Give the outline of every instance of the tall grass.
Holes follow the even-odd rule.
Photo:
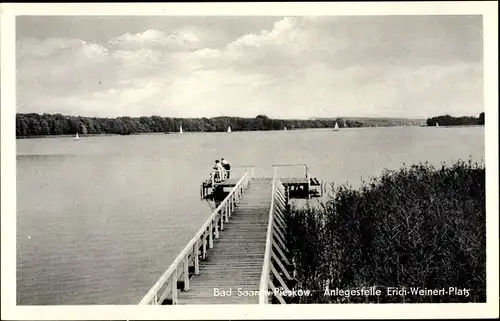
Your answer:
[[[296,298],[300,303],[345,302],[486,302],[486,280],[485,167],[476,163],[459,161],[451,165],[442,165],[441,169],[425,163],[390,171],[386,169],[380,177],[362,183],[362,188],[354,189],[345,185],[333,187],[329,200],[322,203],[322,207],[293,209],[288,217],[288,242],[295,262],[299,288],[312,290],[313,296]],[[434,289],[454,287],[470,289],[470,297],[453,295],[421,296],[414,295],[386,296],[386,287],[416,287]],[[325,288],[348,289],[377,286],[383,293],[379,296],[352,296],[348,298],[324,295]]]

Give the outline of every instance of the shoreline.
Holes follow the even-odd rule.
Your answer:
[[[343,128],[339,131],[353,129],[360,129],[375,128],[379,129],[384,128],[390,128],[415,127],[420,128],[424,127],[433,128],[461,128],[468,127],[466,128],[477,127],[483,127],[486,125],[453,125],[443,126],[445,125],[437,127],[435,126],[381,126],[377,127],[373,126],[353,127]],[[80,138],[92,137],[113,136],[128,136],[151,135],[176,135],[181,133],[178,132],[148,132],[144,133],[116,134],[109,134],[105,133],[97,134],[79,134]],[[61,135],[43,135],[21,136],[16,136],[16,140],[29,139],[52,138],[60,138],[69,137],[67,138],[75,137],[75,134],[65,134]],[[239,131],[234,131],[231,133],[254,132],[282,132],[285,130],[243,130]],[[332,130],[332,128],[298,128],[294,129],[289,129],[286,131],[320,130],[324,130],[325,131]],[[201,133],[209,134],[220,133],[228,133],[223,131],[213,131],[209,132],[199,131],[188,131],[181,134]]]

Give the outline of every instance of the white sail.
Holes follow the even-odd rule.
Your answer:
[[[231,133],[231,128],[229,125],[227,131],[229,133]]]
[[[182,124],[180,127],[179,133],[183,134],[181,133],[183,133]]]
[[[334,127],[334,131],[338,131],[339,129],[338,123],[336,122]]]
[[[79,140],[79,136],[77,131],[75,138],[73,139],[76,140],[74,141]]]
[[[436,123],[436,127],[439,127],[439,125],[437,121]]]
[[[284,128],[285,132],[287,129],[285,126]]]

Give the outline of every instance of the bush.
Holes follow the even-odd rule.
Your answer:
[[[361,189],[353,189],[348,186],[334,186],[329,199],[319,208],[308,207],[299,209],[293,209],[288,217],[288,242],[294,258],[300,288],[312,290],[315,295],[299,298],[301,303],[345,302],[486,302],[485,168],[476,163],[459,161],[453,165],[437,168],[427,163],[404,167],[396,171],[387,170],[379,177],[363,183]],[[437,289],[453,287],[470,289],[470,296],[445,295],[429,296],[406,295],[402,296],[360,296],[347,298],[323,295],[325,288],[348,289],[377,286],[386,294],[385,287],[414,287]]]

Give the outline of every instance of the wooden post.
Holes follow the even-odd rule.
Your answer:
[[[220,230],[223,231],[224,229],[224,219],[223,214],[222,212],[218,213],[220,214]]]
[[[175,305],[177,304],[177,282],[177,274],[178,272],[176,268],[173,272],[171,279],[171,288],[172,304]]]
[[[193,250],[194,262],[194,269],[195,267],[194,273],[195,275],[199,275],[199,259],[198,252],[199,246],[198,242],[199,241],[195,242]]]
[[[209,226],[209,232],[210,230],[209,239],[209,248],[212,249],[213,247],[213,239],[214,233],[213,228],[213,224],[212,222]]]
[[[184,260],[183,272],[184,276],[184,291],[188,291],[189,289],[189,263],[188,256],[187,254]]]
[[[219,237],[219,226],[217,216],[215,219],[215,239],[218,239]]]
[[[206,259],[207,247],[207,237],[206,233],[204,233],[202,243],[202,258],[203,260]]]
[[[224,208],[225,216],[224,214],[225,218],[225,219],[226,224],[229,220],[228,206],[228,202],[226,201]]]
[[[308,199],[310,199],[310,174],[308,169],[306,173],[307,183],[307,184],[308,192],[307,190],[308,195]]]

